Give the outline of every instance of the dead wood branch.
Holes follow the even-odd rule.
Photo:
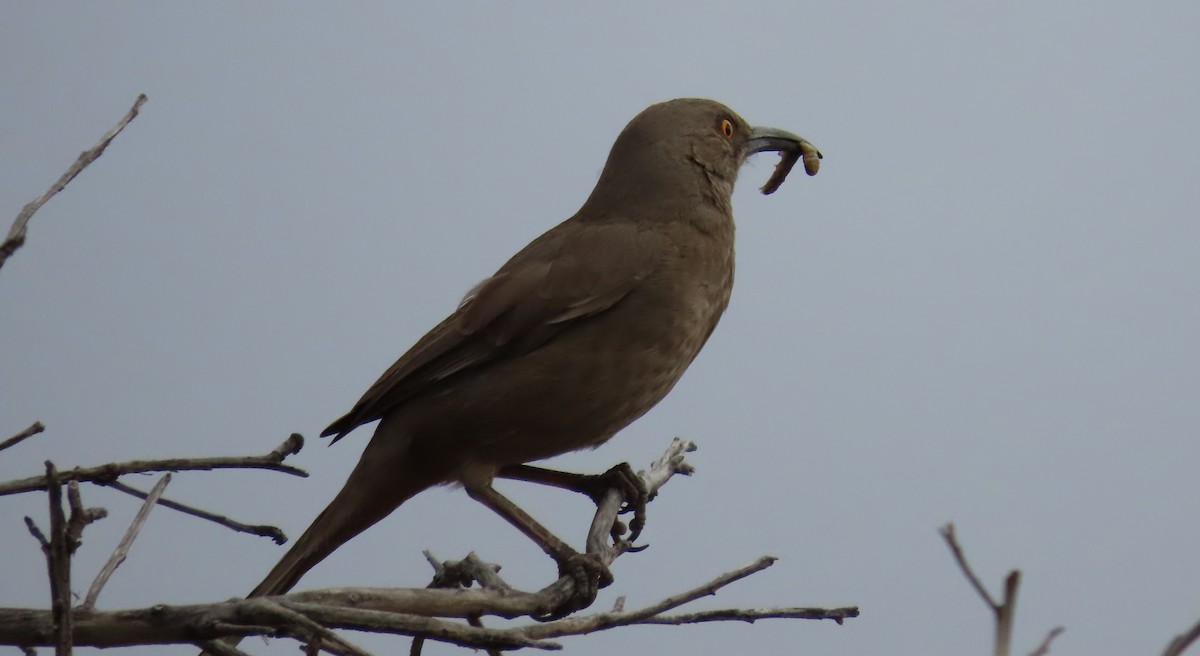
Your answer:
[[[111,556],[102,568],[90,587],[80,610],[89,610],[93,608],[102,589],[116,569],[125,561],[129,550],[163,491],[171,479],[171,473],[166,473],[153,488]]]
[[[428,553],[439,587],[402,589],[354,588],[308,591],[273,597],[201,605],[165,606],[110,612],[95,611],[87,602],[73,612],[72,643],[79,646],[112,647],[158,644],[196,644],[213,654],[241,654],[218,640],[255,635],[292,638],[307,643],[309,653],[320,651],[357,656],[366,653],[330,631],[340,629],[389,633],[495,651],[520,648],[559,649],[560,645],[547,639],[582,634],[637,624],[683,624],[719,621],[749,622],[769,618],[842,620],[859,615],[857,608],[783,608],[707,610],[678,615],[663,613],[716,593],[722,587],[772,566],[776,559],[768,556],[726,573],[692,589],[638,610],[603,612],[500,629],[483,627],[480,617],[493,616],[508,618],[541,617],[571,591],[569,575],[534,593],[513,589],[498,576],[499,567],[470,554],[460,561],[441,562]],[[58,637],[55,611],[0,607],[0,644],[34,646],[53,644]],[[639,473],[651,493],[657,492],[674,474],[692,471],[683,456],[695,446],[677,438],[649,471]],[[588,533],[602,530],[606,542],[588,547],[603,550],[600,554],[608,563],[630,549],[620,540],[609,546],[607,537],[623,501],[621,493],[602,499]]]
[[[1030,653],[1030,656],[1045,656],[1049,653],[1049,649],[1053,640],[1065,630],[1063,626],[1057,626],[1050,630],[1045,637],[1042,642],[1034,651]]]
[[[101,156],[112,141],[138,114],[141,107],[147,100],[146,94],[140,94],[129,111],[116,126],[107,132],[96,146],[81,153],[68,170],[40,197],[26,204],[15,219],[5,240],[0,243],[0,268],[6,260],[25,243],[28,223],[34,213],[59,192],[90,164]]]
[[[1171,642],[1163,653],[1163,656],[1179,656],[1185,652],[1190,646],[1200,638],[1200,620],[1187,631],[1175,637]]]
[[[639,610],[600,613],[503,629],[489,629],[407,612],[399,613],[354,606],[360,598],[373,596],[377,591],[352,589],[318,591],[205,605],[164,606],[113,612],[77,611],[75,619],[75,645],[101,647],[204,642],[224,637],[261,635],[311,640],[317,635],[311,621],[326,629],[347,629],[418,636],[467,647],[501,649],[528,647],[557,650],[561,646],[546,639],[590,633],[635,624],[681,624],[718,621],[755,621],[761,619],[828,619],[841,623],[844,619],[858,616],[858,608],[784,608],[711,610],[676,616],[661,616],[662,612],[710,595],[726,585],[770,566],[776,559],[765,556],[750,564],[719,576],[695,588]],[[44,645],[54,633],[51,612],[27,609],[0,609],[0,644]],[[465,591],[440,589],[404,589],[391,592],[430,597],[447,606],[446,598]],[[344,601],[347,605],[305,601],[317,597],[327,602]],[[474,591],[501,600],[499,592]],[[437,613],[413,603],[423,615]]]
[[[962,572],[979,595],[992,611],[995,617],[995,625],[994,656],[1009,656],[1011,652],[1011,645],[1017,593],[1020,581],[1020,570],[1011,570],[1005,580],[1004,597],[1003,602],[997,602],[982,583],[967,562],[964,554],[957,540],[953,523],[947,523],[940,531]]]
[[[71,510],[69,517],[63,511],[62,481],[54,464],[50,461],[45,461],[48,490],[50,526],[50,538],[46,538],[31,518],[26,517],[25,522],[31,533],[38,542],[45,556],[50,581],[51,607],[49,614],[52,630],[46,633],[52,636],[57,656],[68,656],[72,653],[73,619],[73,602],[71,588],[71,558],[81,542],[82,531],[86,525],[105,516],[103,509],[84,509],[77,485],[73,482],[68,485],[68,504]],[[26,647],[28,643],[16,643]]]
[[[302,477],[309,476],[304,470],[282,463],[285,458],[299,451],[303,445],[303,437],[295,432],[276,449],[267,454],[259,456],[165,459],[159,460],[143,460],[108,464],[87,468],[78,468],[58,473],[61,482],[75,481],[107,484],[124,475],[138,473],[162,472],[201,471],[220,469],[260,469],[280,472]],[[0,496],[37,491],[47,489],[48,480],[44,475],[0,483]]]
[[[939,532],[950,549],[959,567],[972,586],[992,611],[995,618],[994,656],[1009,656],[1011,652],[1012,637],[1014,628],[1016,603],[1021,574],[1019,570],[1011,570],[1005,580],[1003,601],[999,602],[991,595],[967,562],[965,555],[957,540],[953,523],[947,523]],[[1059,634],[1063,632],[1063,627],[1054,627],[1031,656],[1041,656],[1048,652],[1050,643]]]
[[[235,531],[269,538],[277,544],[285,544],[288,539],[286,535],[280,528],[269,525],[260,525],[248,524],[180,502],[165,498],[158,498],[157,505],[215,523]],[[125,493],[144,500],[149,497],[149,493],[118,481],[96,484]]]
[[[35,421],[31,426],[11,437],[6,439],[0,443],[0,451],[2,451],[16,445],[25,440],[44,431],[46,427],[39,421]]]

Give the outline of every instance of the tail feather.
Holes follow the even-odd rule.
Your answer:
[[[443,481],[430,468],[417,466],[409,458],[397,455],[385,439],[381,449],[378,432],[342,489],[305,531],[292,547],[248,596],[257,597],[283,594],[293,588],[302,576],[346,542],[384,518],[403,503],[425,489]]]
[[[400,481],[393,482],[386,494],[363,498],[363,490],[355,489],[353,476],[340,493],[318,516],[292,547],[247,597],[257,597],[284,594],[295,586],[301,577],[343,544],[385,517],[405,501],[425,489],[429,485],[406,485]]]

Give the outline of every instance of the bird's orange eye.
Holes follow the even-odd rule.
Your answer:
[[[723,119],[721,124],[721,128],[722,132],[727,139],[731,139],[734,133],[734,127],[732,123],[729,119]]]

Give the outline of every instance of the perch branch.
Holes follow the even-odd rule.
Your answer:
[[[768,567],[775,559],[766,556],[744,567],[725,573],[702,585],[637,611],[601,613],[505,629],[489,629],[422,615],[435,615],[456,595],[471,592],[502,602],[506,595],[498,591],[472,591],[441,589],[406,589],[389,591],[411,595],[415,612],[399,613],[365,608],[376,591],[371,589],[347,589],[309,592],[204,605],[155,607],[111,612],[80,611],[75,618],[75,645],[103,647],[203,642],[224,637],[255,635],[290,636],[304,640],[313,639],[313,627],[294,615],[280,612],[282,607],[328,629],[347,629],[418,636],[467,647],[490,649],[538,648],[559,649],[559,645],[545,639],[581,634],[636,624],[681,624],[718,621],[752,621],[769,618],[842,620],[858,616],[858,608],[781,608],[712,610],[674,616],[658,616],[662,612],[716,592],[719,588]],[[0,644],[43,645],[52,634],[53,620],[51,612],[30,609],[0,609]],[[421,607],[420,598],[432,599],[431,607]],[[315,597],[337,603],[311,603]]]
[[[552,638],[584,634],[616,627],[637,624],[681,624],[720,621],[749,621],[772,618],[803,619],[829,619],[841,624],[846,618],[857,617],[859,613],[857,607],[827,609],[817,608],[785,608],[713,610],[674,616],[661,616],[664,612],[716,593],[722,587],[770,567],[777,560],[773,557],[765,556],[745,566],[720,575],[706,583],[641,609],[630,611],[617,611],[566,618],[552,622],[510,629],[527,638]]]
[[[194,606],[165,606],[103,613],[90,607],[77,610],[73,632],[76,646],[112,647],[157,644],[197,644],[213,654],[242,655],[214,642],[254,635],[290,637],[308,643],[307,653],[359,654],[351,644],[335,642],[325,630],[344,629],[401,634],[494,652],[517,648],[560,649],[560,645],[547,639],[637,624],[685,624],[718,621],[753,621],[770,618],[842,620],[859,615],[857,608],[783,608],[710,610],[674,615],[664,613],[716,592],[722,587],[769,567],[776,559],[766,556],[696,587],[635,611],[625,611],[619,602],[613,611],[501,629],[484,627],[479,617],[538,618],[572,591],[561,579],[537,592],[514,590],[498,576],[498,568],[469,553],[463,560],[442,562],[426,553],[435,570],[435,583],[449,587],[406,589],[350,588],[291,593],[279,596]],[[0,645],[51,645],[56,627],[52,611],[0,608]],[[649,471],[638,473],[653,494],[675,474],[691,472],[683,456],[695,446],[678,438]],[[599,527],[606,538],[622,499],[603,499],[591,528]],[[628,550],[619,539],[611,548],[605,543],[603,556],[610,561]]]
[[[25,440],[44,431],[46,427],[39,421],[35,421],[31,426],[11,437],[6,439],[0,443],[0,451],[2,451],[16,445]]]
[[[138,114],[141,107],[147,100],[146,94],[140,94],[131,108],[116,126],[107,132],[96,146],[81,153],[68,170],[40,197],[26,204],[15,219],[6,238],[0,245],[0,268],[7,259],[25,243],[28,223],[34,213],[59,192],[90,164],[101,156],[112,141]]]
[[[276,449],[267,454],[259,456],[165,459],[159,460],[142,460],[108,464],[87,468],[76,468],[58,474],[61,482],[74,481],[106,484],[125,474],[155,472],[171,472],[236,468],[249,469],[262,469],[281,472],[307,478],[307,471],[282,463],[286,457],[299,451],[303,445],[303,437],[294,433]],[[0,483],[0,496],[37,491],[47,489],[47,479],[44,475]]]

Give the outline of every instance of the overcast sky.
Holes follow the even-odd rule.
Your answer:
[[[744,169],[737,193],[738,279],[731,307],[704,352],[668,399],[601,449],[554,460],[559,467],[599,472],[624,459],[644,468],[678,434],[698,442],[696,477],[672,481],[650,508],[645,552],[621,557],[597,609],[626,594],[629,608],[658,600],[767,553],[781,562],[698,606],[861,605],[862,617],[845,623],[779,622],[627,630],[568,640],[569,653],[966,654],[990,650],[991,617],[961,576],[935,530],[952,519],[979,574],[997,590],[1010,567],[1024,571],[1015,642],[1027,654],[1055,624],[1067,627],[1052,654],[1155,654],[1200,616],[1200,439],[1200,199],[1196,153],[1200,151],[1200,3],[1052,2],[604,3],[586,11],[556,3],[454,5],[243,3],[6,3],[0,25],[0,230],[147,92],[150,102],[106,154],[33,218],[28,243],[0,270],[0,439],[41,419],[46,433],[0,455],[0,480],[37,474],[48,457],[62,468],[135,458],[266,453],[294,430],[311,439],[296,461],[311,478],[244,472],[177,475],[166,496],[298,535],[341,485],[370,434],[363,428],[328,450],[315,436],[469,289],[540,232],[572,214],[591,191],[615,134],[645,105],[682,95],[717,98],[752,122],[802,133],[826,153],[819,176],[793,175],[775,196],[756,194],[776,159],[762,154]],[[357,584],[423,586],[431,576],[420,550],[455,559],[475,548],[518,586],[538,587],[554,575],[553,565],[525,539],[454,489],[424,493],[309,573],[300,588]],[[248,592],[285,548],[160,508],[99,601],[103,609],[222,600]],[[0,606],[48,606],[43,560],[20,517],[46,522],[43,495],[0,498]],[[87,486],[84,501],[109,508],[110,518],[89,528],[75,564],[75,589],[82,593],[137,509],[133,498]],[[501,488],[578,545],[591,512],[583,499],[507,483]],[[407,650],[407,640],[352,637],[384,654]],[[295,653],[284,640],[254,653]],[[429,645],[428,654],[464,653]]]

